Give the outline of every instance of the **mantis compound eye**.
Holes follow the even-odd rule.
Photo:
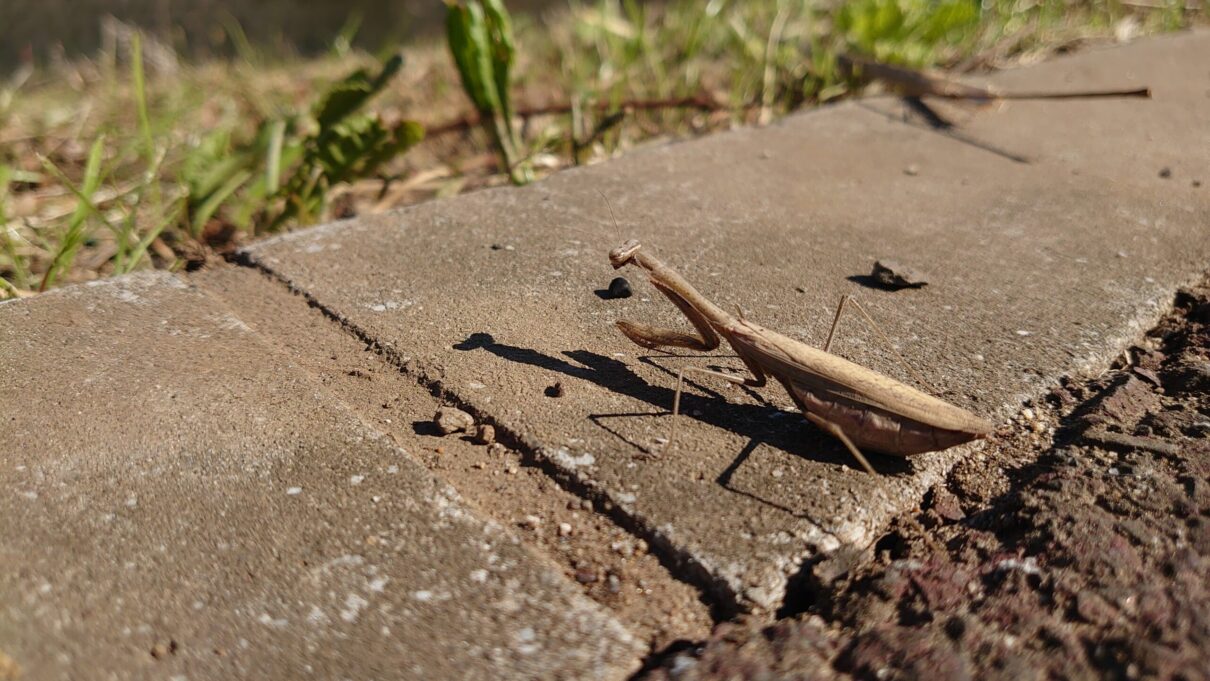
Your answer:
[[[620,246],[610,251],[609,258],[611,265],[616,269],[620,268],[630,262],[634,255],[642,247],[638,240],[631,239],[627,241]]]

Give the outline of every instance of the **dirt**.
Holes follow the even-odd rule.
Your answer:
[[[652,658],[642,677],[649,679],[1010,679],[1210,679],[1210,376],[1210,287],[1204,285],[1178,294],[1175,310],[1103,376],[1087,381],[1065,381],[1037,404],[1028,405],[990,447],[958,465],[944,485],[933,489],[918,510],[898,519],[868,551],[835,553],[803,570],[795,595],[774,624],[738,621],[719,625],[706,639],[673,647]]]

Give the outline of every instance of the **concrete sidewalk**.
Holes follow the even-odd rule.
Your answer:
[[[620,678],[635,670],[645,650],[625,618],[591,600],[546,551],[500,521],[490,503],[468,506],[460,497],[495,483],[468,469],[452,490],[423,449],[443,450],[420,426],[441,401],[456,403],[496,429],[502,442],[649,545],[673,577],[698,586],[718,614],[776,611],[804,567],[841,546],[870,544],[893,516],[913,507],[969,447],[902,460],[874,456],[877,477],[858,471],[840,447],[797,416],[779,386],[756,393],[692,381],[676,448],[661,449],[676,371],[683,365],[739,367],[731,357],[698,358],[649,353],[629,343],[612,325],[622,318],[686,327],[675,308],[629,271],[637,296],[609,301],[596,294],[615,275],[604,256],[626,238],[637,238],[721,306],[741,305],[752,320],[818,346],[841,294],[857,294],[907,358],[948,400],[1000,422],[1063,375],[1100,370],[1164,310],[1176,288],[1204,272],[1210,257],[1210,33],[1189,33],[1083,53],[994,78],[1003,89],[1152,86],[1152,101],[1022,102],[962,114],[961,139],[915,125],[892,100],[854,102],[788,118],[777,125],[640,150],[607,164],[565,172],[530,187],[493,190],[287,235],[249,248],[242,259],[299,294],[269,308],[247,305],[250,294],[203,276],[142,275],[0,305],[0,516],[12,520],[0,540],[0,603],[0,650],[37,679],[88,667],[100,676],[299,676],[314,673],[399,677]],[[412,385],[383,413],[338,395],[321,364],[302,360],[291,345],[313,330],[355,338],[386,371]],[[854,317],[833,350],[894,377],[904,376],[890,355]],[[932,274],[925,289],[888,292],[863,286],[874,259],[890,256]],[[615,228],[597,191],[607,194],[622,224]]]

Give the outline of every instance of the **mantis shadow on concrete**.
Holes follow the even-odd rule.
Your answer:
[[[682,395],[682,418],[691,418],[747,438],[748,442],[735,459],[715,480],[718,484],[729,491],[740,494],[798,516],[795,511],[752,492],[736,488],[732,483],[733,476],[760,444],[765,444],[802,458],[822,463],[852,466],[852,459],[844,448],[797,415],[772,405],[756,392],[746,389],[761,404],[729,403],[720,393],[687,378],[685,382],[708,396],[686,391]],[[462,351],[482,349],[506,360],[536,367],[594,383],[611,391],[653,405],[654,411],[587,415],[594,424],[647,456],[656,454],[647,447],[631,440],[604,423],[610,419],[646,416],[669,415],[674,393],[676,372],[658,363],[655,359],[720,359],[726,356],[665,354],[643,357],[639,360],[669,375],[668,387],[655,386],[644,380],[622,361],[584,350],[563,351],[564,359],[550,356],[535,350],[501,343],[488,333],[475,333],[453,348]],[[883,473],[898,474],[911,472],[911,464],[905,458],[873,455]]]

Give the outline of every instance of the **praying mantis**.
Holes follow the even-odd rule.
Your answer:
[[[823,349],[816,348],[731,314],[709,301],[675,271],[643,250],[638,240],[629,240],[608,254],[614,270],[633,264],[646,272],[652,285],[680,309],[698,333],[694,334],[619,319],[617,326],[631,341],[645,348],[677,347],[706,352],[716,349],[725,338],[752,375],[742,377],[700,368],[683,368],[678,376],[672,414],[678,416],[684,371],[694,371],[753,388],[764,387],[769,376],[781,383],[806,419],[841,442],[869,474],[876,473],[860,449],[904,457],[947,448],[990,435],[993,424],[970,412],[879,373],[827,352],[839,317],[850,297],[843,297]]]

